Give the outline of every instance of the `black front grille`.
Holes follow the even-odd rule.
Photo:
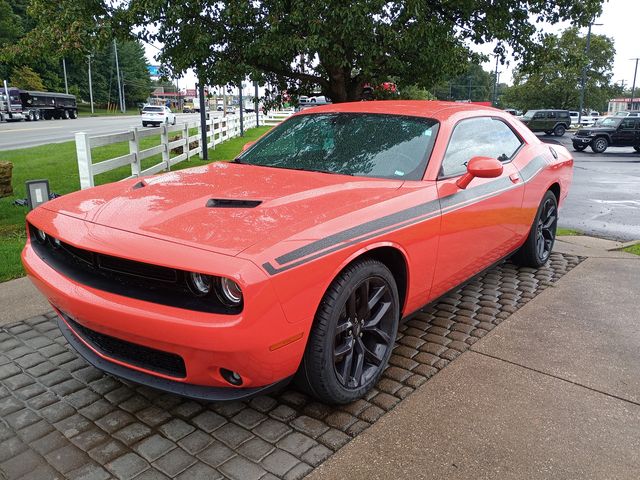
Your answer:
[[[110,358],[154,372],[177,378],[186,378],[186,370],[184,362],[179,355],[136,344],[97,332],[81,325],[63,313],[63,317],[70,327],[76,334],[100,353]]]
[[[37,239],[34,226],[29,225],[32,248],[44,262],[57,271],[76,282],[101,290],[128,297],[169,306],[208,313],[237,314],[242,311],[242,306],[229,307],[221,303],[214,290],[205,296],[194,296],[187,283],[188,272],[180,270],[98,253],[73,246],[64,242],[54,243],[50,236],[43,244]]]

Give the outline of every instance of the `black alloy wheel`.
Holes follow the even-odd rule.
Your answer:
[[[393,346],[395,339],[395,324],[392,293],[389,286],[384,279],[377,277],[369,277],[363,281],[351,292],[340,314],[335,331],[335,340],[333,352],[334,362],[334,369],[339,381],[345,388],[354,389],[366,384],[373,378],[384,361],[386,354]]]
[[[555,242],[558,218],[558,208],[557,199],[554,193],[550,190],[545,193],[542,199],[528,235],[524,243],[516,253],[512,257],[512,261],[517,264],[523,266],[538,268],[542,266],[548,261]]]
[[[555,198],[545,198],[542,207],[542,212],[538,219],[536,235],[536,248],[538,257],[544,264],[549,257],[555,241],[558,217],[557,212],[557,204]]]
[[[327,403],[336,404],[348,403],[365,395],[376,383],[386,367],[395,343],[400,315],[398,291],[393,275],[383,263],[373,259],[363,259],[354,262],[343,270],[333,281],[320,303],[296,379],[299,386],[318,399]]]

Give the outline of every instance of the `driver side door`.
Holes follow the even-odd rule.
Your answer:
[[[524,194],[523,180],[513,160],[527,147],[524,142],[502,119],[490,117],[475,117],[461,120],[454,128],[443,159],[437,184],[438,195],[441,206],[441,233],[433,289],[434,297],[444,293],[492,264],[512,251],[522,240],[529,230],[521,208]],[[461,176],[465,174],[468,161],[475,156],[485,156],[499,159],[503,165],[503,173],[497,178],[474,178],[465,189],[459,188],[456,183]]]

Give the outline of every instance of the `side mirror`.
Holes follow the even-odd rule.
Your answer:
[[[503,171],[503,166],[501,162],[495,158],[478,156],[479,157],[473,157],[467,164],[467,173],[465,174],[457,180],[456,185],[461,189],[465,189],[474,178],[492,178],[499,177]]]
[[[244,146],[242,148],[242,152],[243,152],[250,148],[255,142],[256,141],[251,141],[244,144]]]

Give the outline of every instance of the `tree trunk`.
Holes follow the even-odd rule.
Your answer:
[[[0,198],[3,197],[9,196],[13,194],[12,183],[12,170],[13,164],[9,162],[0,162]]]

